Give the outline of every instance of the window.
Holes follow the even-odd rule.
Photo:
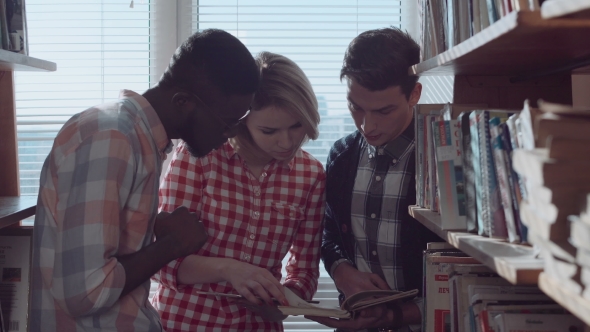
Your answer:
[[[329,149],[335,140],[355,130],[346,105],[345,86],[338,78],[344,52],[349,42],[362,31],[392,25],[408,30],[412,35],[417,36],[417,17],[415,0],[291,0],[287,1],[253,0],[137,0],[93,0],[87,1],[61,0],[57,3],[44,0],[27,0],[28,31],[30,55],[57,63],[57,72],[16,72],[16,89],[17,123],[21,189],[22,195],[37,195],[40,170],[59,129],[71,116],[93,105],[117,98],[119,89],[130,89],[141,93],[150,87],[160,76],[174,50],[184,38],[194,31],[213,27],[224,29],[238,37],[255,54],[263,50],[283,54],[298,63],[307,74],[317,95],[321,114],[320,135],[318,140],[309,142],[304,148],[325,164]],[[452,77],[421,78],[425,87],[421,103],[450,102]],[[317,298],[331,300],[335,306],[337,293],[329,276],[322,270]],[[286,330],[332,330],[300,317],[290,317],[285,323]]]

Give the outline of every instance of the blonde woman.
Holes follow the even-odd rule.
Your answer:
[[[294,62],[281,55],[264,52],[255,57],[262,76],[260,86],[254,97],[250,113],[235,129],[236,136],[220,148],[201,158],[193,156],[185,144],[180,144],[176,150],[160,190],[160,210],[172,211],[179,206],[186,206],[190,211],[198,213],[207,230],[209,237],[202,249],[186,258],[172,261],[155,276],[160,285],[152,302],[161,315],[165,331],[208,331],[212,330],[241,331],[282,331],[282,316],[276,317],[260,314],[258,309],[273,305],[273,299],[286,304],[283,287],[287,287],[303,298],[310,300],[317,289],[324,204],[325,175],[321,163],[300,148],[307,140],[317,138],[319,118],[316,98],[305,74]],[[241,295],[247,300],[241,304],[226,298],[200,294],[204,292],[232,293]],[[282,261],[289,254],[284,283],[280,284]]]

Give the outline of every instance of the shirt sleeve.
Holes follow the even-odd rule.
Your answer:
[[[287,263],[286,270],[287,274],[284,285],[298,290],[305,299],[311,300],[317,289],[319,274],[320,251],[323,228],[322,222],[324,213],[325,197],[325,174],[322,169],[320,173],[307,201],[305,216],[305,220],[301,223],[299,227],[291,249],[291,257]]]
[[[196,158],[191,155],[186,147],[185,143],[181,142],[176,149],[160,186],[159,197],[160,195],[159,211],[170,212],[181,206],[185,206],[190,212],[194,212],[200,215],[202,193],[203,177],[202,158]],[[180,258],[171,261],[152,277],[154,281],[158,282],[163,286],[176,290],[183,287],[177,283],[177,273],[181,263],[184,258]]]
[[[125,283],[125,270],[116,257],[120,254],[119,242],[123,220],[123,210],[132,190],[136,164],[130,141],[124,134],[114,130],[99,132],[81,142],[54,164],[55,190],[57,196],[55,218],[55,231],[54,266],[51,280],[45,280],[51,287],[51,293],[62,309],[72,316],[82,316],[101,312],[113,306],[119,298]]]

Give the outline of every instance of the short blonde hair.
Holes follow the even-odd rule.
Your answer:
[[[319,134],[318,127],[320,120],[317,98],[309,81],[305,74],[296,63],[284,56],[269,52],[261,52],[255,57],[260,73],[260,83],[251,106],[251,113],[270,106],[281,108],[299,120],[305,129],[306,133],[301,145],[310,139],[315,140]],[[257,154],[261,152],[254,142],[245,123],[239,125],[237,136],[230,140],[236,150],[245,149],[250,153]]]

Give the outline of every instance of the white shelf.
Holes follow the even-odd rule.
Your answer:
[[[554,0],[550,1],[545,1],[541,7],[541,17],[545,19],[561,18],[590,19],[590,1],[586,0]]]
[[[0,71],[56,71],[56,64],[52,62],[12,52],[0,49]]]
[[[538,275],[542,272],[544,265],[543,261],[535,257],[532,247],[524,245],[512,244],[506,242],[498,239],[489,238],[466,232],[442,230],[440,226],[440,215],[427,209],[422,208],[415,206],[410,206],[409,210],[410,215],[436,234],[452,245],[486,265],[511,283],[517,285],[536,285],[538,280]]]
[[[579,295],[561,286],[560,282],[545,273],[540,273],[538,285],[541,290],[550,297],[588,325],[590,325],[590,302]]]

